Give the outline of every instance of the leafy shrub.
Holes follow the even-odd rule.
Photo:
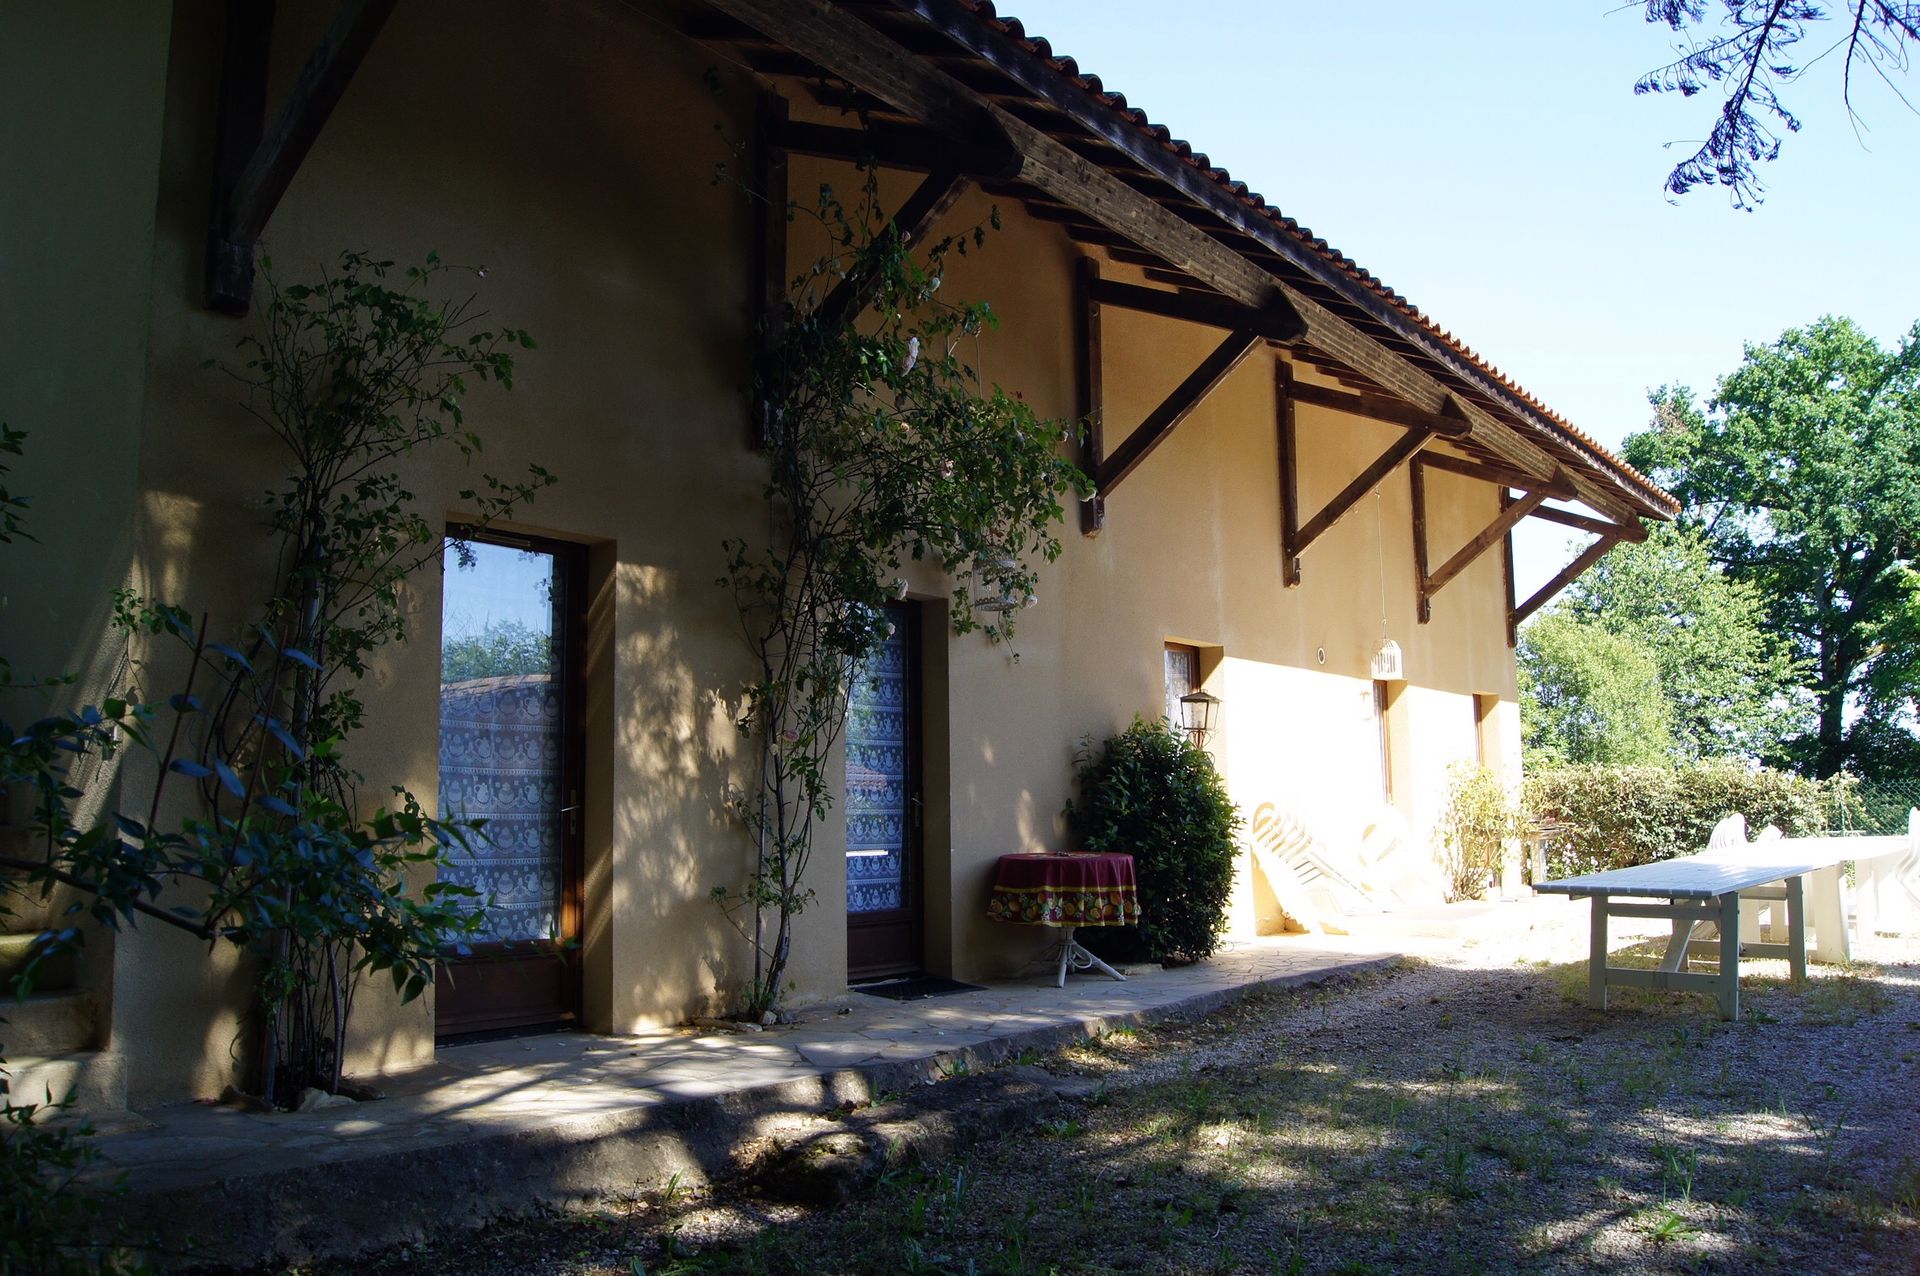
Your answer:
[[[1441,820],[1440,831],[1445,852],[1449,902],[1476,897],[1486,888],[1501,859],[1504,842],[1521,834],[1520,812],[1499,775],[1483,765],[1456,763],[1450,770],[1449,799]]]
[[[1134,859],[1143,916],[1138,926],[1089,932],[1082,938],[1103,955],[1124,960],[1150,959],[1178,965],[1210,957],[1222,932],[1234,872],[1235,836],[1241,821],[1209,754],[1164,722],[1148,722],[1136,717],[1130,727],[1096,749],[1088,736],[1076,757],[1081,800],[1066,809],[1071,827],[1086,850],[1129,853]]]
[[[1663,860],[1705,848],[1713,826],[1731,812],[1745,815],[1751,835],[1771,824],[1789,836],[1813,836],[1833,827],[1839,812],[1851,809],[1854,780],[1844,775],[1823,782],[1772,769],[1751,770],[1735,764],[1709,763],[1680,768],[1589,765],[1545,770],[1527,776],[1524,805],[1533,818],[1553,820],[1564,827],[1547,846],[1549,877],[1560,877]]]

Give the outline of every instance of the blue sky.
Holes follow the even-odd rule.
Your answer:
[[[1756,213],[1739,212],[1715,189],[1670,204],[1662,188],[1665,172],[1706,133],[1716,102],[1633,96],[1633,80],[1669,57],[1671,34],[1643,22],[1640,8],[1583,0],[1451,4],[1335,5],[1218,0],[1186,5],[1136,0],[1009,0],[1000,7],[1200,150],[1367,268],[1580,428],[1610,447],[1646,423],[1646,390],[1665,382],[1688,383],[1703,394],[1741,359],[1742,342],[1770,340],[1825,313],[1847,314],[1890,343],[1920,318],[1920,121],[1878,81],[1856,80],[1855,102],[1866,123],[1858,132],[1840,105],[1837,54],[1816,65],[1785,97],[1805,126],[1763,172],[1767,199]],[[1522,591],[1563,564],[1559,529],[1543,529],[1519,547]],[[1920,101],[1920,78],[1901,86]]]

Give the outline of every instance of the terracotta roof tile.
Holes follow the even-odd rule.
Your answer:
[[[1149,118],[1143,110],[1130,106],[1124,94],[1105,89],[1099,76],[1082,70],[1072,57],[1054,54],[1047,39],[1028,35],[1018,17],[998,15],[993,0],[960,0],[968,9],[1048,63],[1056,71],[1226,189],[1338,269],[1367,286],[1419,326],[1436,337],[1565,436],[1564,440],[1635,483],[1657,508],[1675,511],[1678,504],[1652,481],[1552,409],[1359,264],[1270,203],[1223,168],[1212,165],[1208,156]]]

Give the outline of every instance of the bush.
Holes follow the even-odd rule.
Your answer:
[[[1549,876],[1555,878],[1658,861],[1704,849],[1714,824],[1732,812],[1745,815],[1751,835],[1771,824],[1789,836],[1815,836],[1835,826],[1841,812],[1852,809],[1855,780],[1844,775],[1822,782],[1773,769],[1750,770],[1736,764],[1710,763],[1680,768],[1581,766],[1545,770],[1527,776],[1524,805],[1532,818],[1553,820],[1565,827],[1547,846]]]
[[[1449,902],[1478,897],[1488,886],[1501,858],[1505,842],[1521,834],[1521,816],[1499,775],[1483,765],[1456,763],[1450,770],[1449,798],[1439,826],[1444,847]]]
[[[1137,717],[1129,728],[1095,750],[1090,737],[1084,739],[1077,759],[1081,801],[1066,808],[1070,825],[1086,850],[1129,853],[1134,858],[1143,917],[1138,926],[1089,932],[1082,937],[1106,957],[1180,964],[1203,960],[1212,954],[1223,928],[1234,871],[1235,835],[1241,822],[1210,756],[1164,722],[1149,723]]]

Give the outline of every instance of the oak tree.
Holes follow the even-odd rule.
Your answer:
[[[1768,624],[1807,666],[1803,692],[1813,721],[1785,747],[1797,768],[1821,778],[1849,768],[1872,773],[1920,754],[1910,728],[1920,676],[1912,650],[1920,635],[1920,579],[1912,565],[1920,530],[1920,324],[1888,350],[1847,319],[1828,317],[1766,345],[1748,345],[1742,366],[1722,379],[1704,411],[1686,387],[1662,388],[1654,394],[1654,427],[1626,439],[1623,454],[1681,500],[1683,523],[1700,530],[1716,562],[1759,590]]]

